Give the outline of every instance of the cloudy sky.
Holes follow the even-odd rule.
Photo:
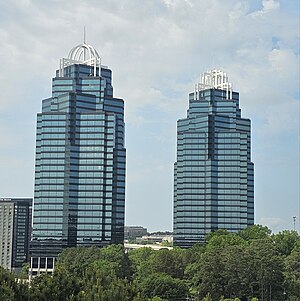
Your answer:
[[[59,59],[66,56],[71,48],[83,41],[83,26],[87,27],[87,42],[97,49],[104,65],[108,65],[113,71],[114,96],[125,99],[126,105],[127,187],[126,196],[126,225],[143,225],[151,231],[160,230],[172,230],[173,182],[173,165],[176,153],[176,120],[185,117],[189,95],[202,72],[214,68],[219,68],[227,72],[235,90],[240,92],[240,102],[243,117],[252,118],[252,158],[255,164],[255,222],[269,226],[275,232],[293,227],[292,216],[298,216],[297,226],[299,230],[300,210],[299,203],[299,0],[114,0],[64,0],[35,1],[31,0],[0,0],[0,197],[33,197],[33,185],[36,113],[41,111],[41,99],[51,96],[51,79],[59,65]]]

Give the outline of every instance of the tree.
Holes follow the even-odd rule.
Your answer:
[[[215,237],[216,236],[223,236],[229,234],[229,232],[227,230],[223,229],[218,229],[218,230],[208,233],[205,237],[205,242],[209,242],[211,238]]]
[[[287,230],[280,232],[277,234],[273,234],[272,236],[273,242],[274,240],[276,250],[280,253],[279,254],[286,256],[290,255],[297,242],[300,240],[300,238],[297,232],[296,231],[292,231]]]
[[[206,248],[206,250],[209,250],[217,248],[218,249],[222,249],[228,246],[241,245],[245,245],[246,243],[244,239],[233,233],[225,233],[227,234],[223,234],[213,235],[208,242]]]
[[[14,290],[15,287],[14,282],[15,282],[11,274],[7,271],[4,268],[0,267],[0,300],[6,300],[11,301],[9,300],[14,300],[15,293]]]
[[[198,262],[188,266],[186,272],[187,277],[191,279],[191,284],[199,294],[202,297],[209,293],[210,293],[213,300],[218,300],[223,296],[228,298],[246,296],[252,295],[249,289],[252,280],[251,269],[247,252],[247,245],[231,239],[229,239],[229,242],[239,243],[237,244],[226,244],[218,246],[213,244],[212,247],[206,249],[206,251]]]
[[[197,262],[206,249],[206,243],[202,242],[199,242],[195,244],[190,248],[185,250],[184,257],[185,255],[185,264],[187,265],[191,263]]]
[[[169,275],[175,278],[179,278],[182,279],[184,275],[185,264],[184,263],[184,250],[178,248],[178,249],[169,250],[167,249],[162,249],[152,254],[150,261],[154,272],[159,273],[164,273]]]
[[[249,264],[249,257],[246,251],[246,245],[229,245],[223,250],[222,255],[224,263],[224,278],[226,279],[226,283],[224,289],[224,294],[230,298],[234,297],[251,296],[250,285],[252,280],[251,267]]]
[[[204,301],[212,301],[212,299],[210,293],[206,293],[208,294],[201,300]]]
[[[57,289],[53,284],[53,280],[51,276],[46,274],[43,274],[39,276],[34,278],[33,279],[31,283],[30,294],[30,300],[35,301],[47,301],[48,296],[52,296],[51,297],[53,301],[59,300],[58,290]]]
[[[184,298],[188,292],[188,288],[183,280],[173,278],[169,275],[162,273],[154,273],[147,277],[141,284],[142,291],[144,296],[152,298],[156,296],[166,300],[172,301],[178,299]]]
[[[287,290],[286,292],[290,299],[293,300],[299,300],[300,298],[300,249],[299,247],[295,247],[289,256],[286,257],[285,262],[285,286]]]
[[[251,289],[253,292],[252,296],[259,297],[259,300],[269,300],[269,299],[281,301],[283,294],[283,261],[282,257],[278,255],[273,242],[268,238],[266,239],[258,239],[252,240],[247,248],[248,258],[249,262],[249,266],[251,266],[251,272],[250,270],[252,281],[250,284]]]
[[[59,257],[53,277],[47,275],[43,275],[34,279],[32,283],[31,294],[31,300],[48,300],[50,295],[52,301],[69,300],[132,300],[138,290],[128,279],[132,278],[131,263],[122,245],[111,245],[105,248],[73,248],[65,250]]]
[[[224,295],[224,292],[226,281],[224,277],[224,262],[222,259],[222,252],[221,248],[213,248],[206,251],[201,258],[197,265],[198,271],[197,276],[193,278],[196,288],[200,295],[204,296],[210,292],[213,300],[220,298],[220,296]]]
[[[82,290],[78,295],[85,300],[99,300],[103,301],[116,300],[132,300],[138,291],[134,285],[129,281],[132,277],[131,264],[127,254],[122,246],[118,245],[112,245],[100,250],[100,256],[92,263],[89,266],[85,271],[82,281]]]
[[[123,278],[131,278],[132,274],[132,269],[130,260],[127,253],[125,253],[125,250],[123,245],[111,245],[109,246],[101,249],[100,253],[101,255],[101,260],[103,260],[115,265],[115,272],[118,277]]]
[[[193,295],[203,298],[206,294],[210,293],[213,300],[217,300],[222,296],[227,298],[258,297],[262,300],[266,298],[281,301],[283,294],[283,259],[276,250],[274,243],[267,234],[266,230],[258,227],[260,235],[253,235],[253,231],[249,231],[251,235],[247,236],[249,241],[244,240],[240,235],[235,234],[217,233],[211,236],[208,242],[204,252],[199,255],[197,260],[188,264],[185,270],[185,275]],[[260,233],[266,233],[266,239],[249,239],[249,237],[257,237],[264,236]]]
[[[28,299],[28,289],[27,285],[22,283],[18,283],[16,280],[16,275],[13,274],[1,267],[0,268],[0,300],[11,301],[15,300],[16,301],[20,301]]]
[[[239,236],[245,240],[248,241],[255,239],[266,239],[270,237],[272,231],[267,227],[266,226],[258,225],[253,225],[253,226],[245,228],[238,233]]]
[[[95,300],[108,301],[115,300],[130,301],[134,299],[144,301],[143,298],[138,299],[135,289],[128,280],[124,279],[120,279],[116,277],[112,277],[109,282],[104,283],[101,281],[91,282],[87,280],[83,290],[78,294],[78,300],[86,301],[91,300]]]
[[[72,274],[76,277],[82,278],[87,267],[93,263],[96,259],[101,259],[101,255],[100,248],[94,247],[78,247],[74,248],[67,248],[58,256],[58,260],[56,264],[56,268],[63,266],[66,272]]]
[[[18,275],[19,278],[22,279],[28,279],[29,273],[30,264],[28,263],[24,263],[22,266],[22,268]]]
[[[128,255],[131,262],[135,280],[142,279],[148,276],[152,273],[154,272],[153,269],[150,258],[158,251],[154,251],[153,249],[146,247],[142,247],[144,248],[141,248],[129,251]]]
[[[270,231],[266,228],[259,225],[249,230],[244,230],[237,234],[229,233],[223,230],[217,231],[209,235],[207,244],[200,243],[187,250],[176,248],[172,250],[163,249],[159,251],[155,251],[149,248],[143,248],[126,253],[122,245],[113,245],[103,248],[75,248],[67,249],[60,255],[53,275],[44,275],[34,278],[29,287],[15,281],[16,275],[0,268],[0,300],[16,300],[47,301],[51,295],[51,301],[85,301],[89,300],[109,301],[113,300],[134,301],[175,300],[184,299],[187,293],[200,300],[204,298],[214,300],[245,300],[254,297],[264,300],[282,301],[286,295],[290,301],[300,300],[300,243],[299,236],[291,231],[284,231],[278,234],[270,236]]]

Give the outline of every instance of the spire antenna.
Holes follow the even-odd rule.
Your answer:
[[[86,28],[84,25],[83,39],[84,45],[86,42]]]

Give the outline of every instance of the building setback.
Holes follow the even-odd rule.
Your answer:
[[[1,246],[0,255],[0,266],[6,269],[17,271],[21,269],[23,264],[29,261],[29,244],[31,232],[32,212],[32,198],[0,198],[0,248]]]
[[[126,151],[124,145],[124,100],[113,97],[112,72],[108,67],[101,65],[101,59],[96,50],[90,45],[84,43],[71,49],[68,58],[61,59],[60,67],[52,81],[52,97],[42,100],[42,113],[37,114],[36,154],[33,229],[31,246],[32,266],[43,265],[51,260],[46,257],[55,258],[64,248],[79,246],[103,246],[113,243],[123,243],[124,237],[125,177],[125,169]]]
[[[239,107],[239,93],[232,91],[232,87],[228,80],[226,73],[218,70],[213,70],[202,75],[200,83],[196,84],[194,92],[189,94],[189,107],[187,113],[187,118],[178,120],[177,127],[177,160],[174,167],[174,246],[189,247],[198,242],[203,241],[206,234],[219,229],[225,229],[231,232],[236,232],[254,224],[254,166],[251,160],[251,121],[241,117],[241,111]]]

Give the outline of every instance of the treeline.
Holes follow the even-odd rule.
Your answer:
[[[205,301],[234,300],[252,300],[293,301],[300,300],[300,238],[296,231],[284,231],[278,234],[272,234],[268,228],[260,226],[254,226],[233,235],[221,229],[208,235],[206,243],[198,243],[193,248],[154,251],[149,248],[143,248],[126,252],[122,245],[112,245],[105,248],[73,248],[67,249],[59,256],[53,276],[43,275],[36,278],[29,284],[15,282],[16,276],[0,268],[0,300],[63,301],[67,300],[122,301],[201,300]]]

